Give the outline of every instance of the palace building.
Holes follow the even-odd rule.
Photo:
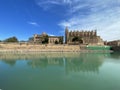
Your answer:
[[[63,36],[50,36],[45,33],[43,33],[39,35],[38,34],[34,34],[33,39],[34,43],[39,44],[47,43],[48,44],[63,44]]]
[[[65,33],[65,43],[68,44],[78,44],[91,45],[104,45],[104,43],[100,36],[97,36],[97,31],[96,30],[92,31],[94,30],[90,31],[69,31],[69,30],[66,26]]]

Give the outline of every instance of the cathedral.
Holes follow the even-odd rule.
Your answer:
[[[104,45],[104,43],[100,36],[97,36],[97,31],[96,30],[92,31],[94,30],[90,31],[69,31],[69,30],[66,26],[65,33],[65,43],[68,44],[77,44],[90,45]]]

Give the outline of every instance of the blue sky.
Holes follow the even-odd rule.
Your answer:
[[[96,30],[97,28],[98,35],[102,37],[104,41],[105,40],[111,41],[112,40],[116,40],[120,39],[120,0],[0,0],[0,40],[3,40],[7,38],[12,36],[16,36],[19,40],[26,40],[34,34],[42,34],[40,33],[45,32],[51,35],[64,35],[64,30],[67,25],[70,30]]]

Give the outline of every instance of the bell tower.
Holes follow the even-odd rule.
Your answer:
[[[65,44],[67,44],[68,43],[69,33],[68,27],[66,27],[65,30]]]

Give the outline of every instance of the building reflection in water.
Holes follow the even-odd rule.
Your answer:
[[[33,67],[33,68],[42,67],[40,68],[45,68],[49,66],[63,66],[63,62],[62,58],[49,58],[46,57],[38,59],[30,60],[26,63],[29,63],[27,64]]]
[[[113,52],[115,53],[111,53],[111,57],[109,58],[113,58],[117,60],[120,60],[120,52]]]
[[[65,66],[65,69],[67,74],[71,72],[93,72],[98,73],[99,72],[99,68],[102,64],[104,59],[104,55],[97,54],[93,55],[95,54],[90,55],[92,54],[83,54],[78,57],[68,58],[64,59],[66,60]]]
[[[40,54],[1,54],[0,56],[0,60],[1,60],[7,64],[12,65],[10,66],[14,66],[16,64],[17,60],[26,60],[27,65],[32,67],[33,68],[45,68],[51,66],[55,66],[64,67],[64,69],[67,75],[68,74],[71,72],[92,72],[97,73],[99,72],[99,68],[102,64],[103,63],[105,58],[110,56],[110,54],[108,53],[104,54],[98,53],[93,53],[95,54],[91,53],[92,54],[84,53],[42,53]]]

